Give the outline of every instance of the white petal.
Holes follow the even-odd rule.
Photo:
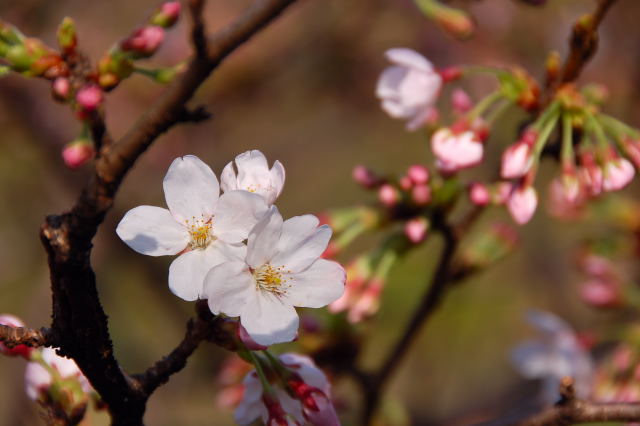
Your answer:
[[[49,372],[41,365],[34,362],[28,362],[25,373],[25,386],[26,392],[29,398],[35,401],[38,400],[40,393],[40,389],[51,384],[52,378]]]
[[[236,174],[233,167],[233,162],[229,162],[224,168],[221,174],[220,185],[223,192],[226,192],[238,189],[237,186],[237,179]]]
[[[269,210],[250,232],[247,243],[247,255],[246,262],[253,268],[257,268],[268,262],[276,251],[283,227],[283,220],[276,206],[271,206]]]
[[[189,251],[181,255],[172,262],[169,269],[169,288],[175,295],[187,301],[193,301],[199,298],[203,298],[204,279],[208,272],[214,267],[227,260],[227,258],[224,254],[225,248],[223,242],[214,242],[204,249],[197,249]]]
[[[285,251],[292,247],[295,247],[299,245],[308,238],[314,234],[320,222],[316,216],[308,213],[307,215],[295,216],[284,221],[282,228],[282,233],[279,241],[277,245],[277,252]]]
[[[246,306],[240,317],[242,324],[256,343],[267,346],[277,343],[289,342],[295,339],[297,333],[299,320],[296,310],[291,306],[285,303],[270,293],[264,292],[257,292],[253,303]]]
[[[150,206],[139,206],[127,212],[116,228],[117,235],[130,247],[139,253],[152,256],[171,255],[176,254],[185,249],[189,240],[189,235],[184,226],[177,222],[168,210],[163,208]]]
[[[331,228],[326,224],[314,229],[311,233],[306,232],[305,228],[299,226],[301,221],[295,223],[287,227],[283,227],[283,236],[287,240],[285,244],[279,245],[279,251],[277,255],[272,258],[271,263],[277,266],[286,266],[287,269],[295,273],[300,272],[306,268],[319,258],[326,249],[332,234]]]
[[[290,276],[291,281],[291,285],[287,290],[286,301],[295,306],[302,307],[319,308],[325,306],[341,297],[344,292],[346,275],[344,269],[336,262],[323,259],[318,259],[308,268],[300,273]]]
[[[250,425],[255,420],[262,415],[262,412],[266,410],[261,399],[263,390],[259,380],[256,374],[255,370],[251,370],[245,377],[242,383],[244,390],[242,399],[235,411],[234,416],[236,422],[242,425]]]
[[[268,165],[266,157],[258,150],[251,150],[238,155],[235,160],[238,170],[238,181],[243,182],[246,180],[253,180],[252,176],[263,176],[268,170]]]
[[[275,192],[275,198],[267,202],[273,203],[275,200],[282,192],[285,180],[285,176],[286,176],[284,167],[280,161],[276,160],[273,166],[270,171],[271,178],[271,182],[273,189]]]
[[[397,100],[399,86],[409,72],[406,68],[397,66],[392,66],[384,69],[377,82],[376,91],[376,96],[383,99],[390,98],[396,98]]]
[[[192,218],[201,219],[209,219],[212,215],[219,196],[219,183],[211,168],[194,155],[189,155],[182,157],[176,158],[172,163],[164,179],[163,184],[167,205],[172,214],[181,222]]]
[[[210,310],[215,314],[225,313],[228,316],[240,316],[247,304],[253,304],[255,299],[255,281],[246,263],[230,261],[221,264],[211,269],[206,276],[204,283],[204,293],[207,297]]]
[[[216,206],[213,222],[213,234],[217,237],[228,243],[239,243],[247,238],[251,230],[267,211],[268,207],[265,201],[261,196],[244,191],[231,191],[225,193],[220,197]]]
[[[393,48],[385,51],[385,57],[390,61],[398,65],[405,66],[411,68],[419,69],[425,71],[433,71],[433,66],[429,60],[414,50],[407,48]]]

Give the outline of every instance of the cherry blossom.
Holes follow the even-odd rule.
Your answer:
[[[214,314],[223,313],[231,317],[239,316],[242,324],[256,343],[266,345],[293,340],[296,336],[299,319],[294,306],[301,307],[320,308],[338,299],[344,291],[345,271],[338,263],[320,258],[327,246],[331,235],[331,229],[326,225],[319,226],[319,220],[313,215],[296,216],[284,222],[276,207],[272,206],[269,211],[249,233],[245,259],[229,257],[227,261],[213,268],[206,276],[204,292],[208,299],[209,307]]]
[[[51,348],[43,348],[41,351],[42,362],[49,366],[59,375],[61,379],[73,378],[77,378],[82,389],[87,393],[93,390],[90,384],[77,365],[72,359],[62,357],[56,354],[55,350]],[[25,386],[26,392],[30,399],[37,400],[40,396],[42,392],[47,392],[49,387],[55,379],[50,371],[38,362],[28,362],[25,374]]]
[[[260,417],[267,425],[273,417],[274,404],[283,411],[277,414],[291,425],[296,424],[312,424],[318,426],[336,426],[340,424],[331,400],[330,384],[323,372],[317,368],[309,357],[291,353],[285,353],[278,358],[293,373],[287,380],[287,385],[290,389],[288,394],[281,386],[273,386],[277,401],[265,401],[262,385],[255,370],[248,373],[243,382],[245,389],[243,400],[237,408],[235,414],[236,421],[242,425],[249,425]]]
[[[438,161],[438,168],[446,172],[455,172],[462,169],[474,166],[480,163],[483,157],[483,145],[475,132],[469,130],[461,132],[454,132],[448,128],[443,128],[434,133],[431,139],[431,148]]]
[[[431,63],[421,55],[413,50],[406,48],[395,48],[388,50],[385,54],[386,58],[395,65],[384,70],[377,83],[376,95],[382,102],[382,109],[394,118],[403,119],[408,121],[406,128],[411,131],[418,129],[434,114],[433,106],[437,99],[442,85],[442,78],[434,69]]]
[[[168,209],[150,206],[139,206],[126,213],[116,229],[118,236],[135,251],[151,256],[180,255],[172,263],[169,270],[169,287],[173,293],[185,300],[192,301],[202,297],[203,279],[210,269],[231,256],[242,256],[245,250],[240,243],[247,238],[249,232],[268,208],[262,197],[245,191],[230,191],[220,196],[218,180],[210,168],[195,156],[189,155],[174,160],[165,176],[163,184]]]
[[[277,159],[269,170],[266,157],[258,150],[251,150],[238,155],[235,159],[235,164],[238,170],[237,176],[231,161],[226,165],[221,174],[221,189],[225,192],[236,190],[245,190],[263,196],[268,204],[273,204],[282,191],[285,180],[285,171],[283,166]]]
[[[524,186],[514,188],[506,202],[508,210],[514,221],[521,225],[525,224],[530,221],[534,214],[537,207],[538,198],[534,186]]]
[[[621,189],[628,185],[632,180],[635,174],[635,170],[631,162],[623,158],[619,158],[608,162],[604,165],[604,176],[602,184],[603,191],[616,191]]]
[[[531,145],[523,141],[519,141],[506,149],[503,153],[501,167],[501,177],[505,179],[511,179],[523,177],[529,170],[533,164],[532,147]]]
[[[590,392],[594,367],[590,355],[581,345],[573,330],[565,321],[550,313],[534,311],[527,315],[527,321],[540,332],[540,338],[525,342],[515,348],[512,354],[513,362],[520,373],[527,378],[543,380],[544,391],[542,397],[544,401],[549,404],[556,402],[559,396],[558,392],[560,380],[567,375],[574,379],[577,396],[581,398],[587,398]]]

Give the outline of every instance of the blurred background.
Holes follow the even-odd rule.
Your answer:
[[[450,38],[422,16],[410,0],[302,0],[277,21],[232,55],[197,94],[195,103],[206,105],[214,119],[198,125],[179,126],[160,138],[132,169],[96,238],[93,260],[117,355],[127,371],[138,372],[171,350],[181,337],[194,306],[173,296],[166,285],[170,258],[151,258],[134,253],[117,238],[114,227],[126,211],[141,204],[165,206],[161,181],[172,159],[183,154],[196,154],[218,173],[234,156],[249,149],[260,149],[271,162],[279,158],[287,170],[287,183],[278,204],[285,217],[374,201],[374,195],[362,191],[350,178],[353,166],[360,163],[394,176],[415,162],[432,163],[424,133],[406,133],[403,123],[386,117],[373,94],[377,77],[386,65],[383,52],[392,47],[410,47],[426,55],[438,68],[457,64],[522,65],[538,78],[544,71],[544,59],[551,48],[566,53],[568,33],[575,19],[593,8],[594,0],[556,0],[544,7],[531,7],[516,1],[492,0],[461,2],[478,20],[477,36],[463,43]],[[522,229],[521,249],[492,269],[453,289],[433,319],[428,323],[389,386],[386,403],[395,414],[395,424],[470,424],[502,415],[527,402],[537,389],[518,376],[509,362],[509,349],[532,333],[522,316],[530,308],[554,311],[579,330],[604,326],[614,319],[585,307],[578,299],[571,255],[582,233],[593,231],[593,225],[556,222],[541,207],[532,222]],[[78,135],[79,126],[67,107],[51,102],[48,83],[13,75],[0,80],[0,311],[14,313],[34,328],[50,323],[50,297],[46,259],[37,233],[45,215],[69,209],[89,174],[89,167],[74,172],[64,168],[60,153],[64,144]],[[0,17],[54,46],[56,26],[66,14],[77,21],[80,47],[94,60],[143,21],[159,2],[153,0],[94,2],[75,0],[0,0]],[[602,83],[611,90],[607,111],[634,125],[640,122],[640,28],[637,24],[640,3],[625,0],[616,5],[602,26],[600,50],[581,78]],[[149,425],[233,425],[231,410],[216,406],[216,373],[228,353],[212,345],[202,345],[183,372],[175,376],[150,399],[146,420]],[[425,288],[442,242],[434,237],[395,267],[378,316],[362,332],[370,336],[361,365],[374,368],[394,343]],[[163,88],[138,75],[126,81],[106,99],[107,123],[116,140],[159,95]],[[25,396],[23,384],[24,360],[0,358],[0,425],[39,425],[36,407]],[[521,115],[513,114],[492,130],[486,164],[464,174],[488,178],[496,173],[501,148],[514,141]],[[185,22],[179,24],[150,64],[174,64],[189,54]],[[209,0],[206,13],[210,32],[224,27],[252,1]],[[354,384],[346,379],[336,382],[335,394],[343,403],[343,423],[352,425],[360,402]],[[495,87],[490,78],[478,77],[464,84],[475,100]],[[541,190],[558,166],[546,163],[538,186]],[[484,220],[510,220],[502,209],[492,209]],[[107,424],[105,415],[91,418],[91,425]],[[637,191],[637,182],[626,191]]]

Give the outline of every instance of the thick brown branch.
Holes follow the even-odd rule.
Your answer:
[[[36,329],[21,327],[16,328],[0,324],[0,341],[6,346],[10,348],[20,345],[24,345],[32,347],[50,346],[54,344],[54,339],[51,330],[46,328]]]
[[[568,83],[577,79],[583,68],[596,52],[598,44],[598,28],[607,13],[616,0],[599,0],[597,8],[593,13],[582,18],[574,25],[573,31],[570,40],[570,51],[563,68],[562,72],[561,83]]]

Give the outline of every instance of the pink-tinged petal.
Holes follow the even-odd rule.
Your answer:
[[[208,304],[211,311],[215,314],[225,313],[228,316],[240,316],[248,304],[253,304],[256,296],[255,281],[246,263],[234,261],[231,261],[220,264],[213,268],[208,272],[204,281],[204,294],[208,300]]]
[[[223,192],[227,192],[237,190],[237,177],[233,166],[233,162],[229,162],[224,168],[220,176],[220,185]]]
[[[296,273],[302,271],[322,255],[328,245],[332,232],[331,228],[327,225],[312,228],[311,225],[318,223],[318,219],[312,215],[305,215],[292,218],[284,222],[282,230],[282,235],[278,244],[278,253],[271,260],[272,264],[278,266],[286,266],[286,269]]]
[[[376,88],[376,97],[383,99],[393,99],[396,101],[400,101],[398,94],[399,88],[409,71],[405,68],[397,66],[393,66],[385,69],[378,80]],[[405,118],[405,116],[395,115],[389,112],[390,115],[397,118]]]
[[[269,203],[273,203],[277,197],[281,194],[285,181],[285,177],[286,175],[284,167],[280,161],[276,160],[273,166],[270,171],[271,182],[275,191],[275,198]]]
[[[449,171],[454,171],[476,165],[481,162],[483,155],[483,146],[476,134],[471,131],[466,131],[455,135],[449,128],[444,128],[439,130],[432,136],[431,143],[431,147],[434,154],[444,167]]]
[[[253,268],[257,268],[270,261],[272,256],[276,251],[283,227],[283,220],[276,206],[271,206],[269,210],[250,232],[247,243],[247,255],[246,262]]]
[[[231,191],[223,194],[218,201],[215,211],[213,222],[213,234],[218,238],[228,243],[239,243],[247,238],[251,230],[267,211],[268,207],[265,201],[261,196],[244,191]]]
[[[604,167],[604,179],[602,185],[604,191],[616,191],[621,189],[628,185],[632,180],[635,174],[635,170],[631,162],[625,159],[618,159],[607,163]]]
[[[433,67],[432,63],[419,53],[409,48],[393,48],[385,51],[385,57],[391,62],[401,66],[418,69],[424,71],[431,72],[433,71]]]
[[[167,206],[176,219],[181,222],[192,219],[207,220],[212,216],[219,196],[219,183],[211,168],[194,155],[188,155],[183,157],[176,158],[172,163],[164,179],[163,184]]]
[[[346,276],[344,269],[336,262],[323,259],[318,259],[305,270],[297,274],[289,275],[290,286],[287,290],[286,298],[286,302],[299,307],[319,308],[325,306],[341,297],[344,292]]]
[[[49,386],[52,380],[51,376],[45,368],[39,364],[30,361],[27,365],[25,372],[25,389],[29,398],[34,401],[38,400],[41,390]]]
[[[328,395],[330,391],[330,385],[326,376],[322,370],[318,368],[310,357],[294,353],[286,353],[279,356],[279,359],[286,365],[291,368],[294,368],[299,375],[300,375],[304,382],[313,387],[320,389]]]
[[[262,396],[263,390],[255,370],[251,370],[245,377],[243,381],[244,390],[242,399],[235,411],[234,418],[237,423],[243,425],[249,425],[254,422],[257,418],[267,415],[267,411],[262,401]]]
[[[407,131],[413,132],[424,126],[425,124],[430,123],[434,123],[439,119],[439,115],[438,110],[432,107],[426,107],[420,111],[415,114],[407,123],[405,127]]]
[[[292,306],[285,304],[276,296],[270,293],[262,292],[257,292],[253,303],[246,305],[240,316],[241,323],[253,339],[259,344],[267,346],[277,343],[289,342],[294,340],[297,333],[299,320],[297,312]]]
[[[333,404],[330,398],[325,394],[314,394],[314,401],[319,410],[306,409],[305,412],[311,424],[319,426],[340,426],[340,422]]]
[[[208,272],[214,267],[229,259],[225,252],[235,250],[232,248],[228,248],[223,242],[218,241],[211,243],[206,249],[195,249],[187,252],[181,255],[172,262],[169,269],[169,275],[168,280],[170,290],[177,296],[187,301],[193,301],[199,298],[204,298],[204,280]]]
[[[116,228],[117,235],[130,247],[139,253],[152,256],[172,255],[178,253],[187,247],[189,240],[189,235],[185,227],[177,222],[168,210],[163,208],[150,206],[139,206],[127,212]]]
[[[530,169],[533,163],[532,149],[529,144],[523,142],[519,142],[512,145],[505,150],[502,156],[501,171],[501,177],[505,179],[513,179],[523,177]]]
[[[528,187],[524,188],[518,188],[514,190],[507,201],[507,207],[510,214],[515,222],[521,225],[525,224],[530,221],[534,214],[537,207],[537,193],[533,187]]]

